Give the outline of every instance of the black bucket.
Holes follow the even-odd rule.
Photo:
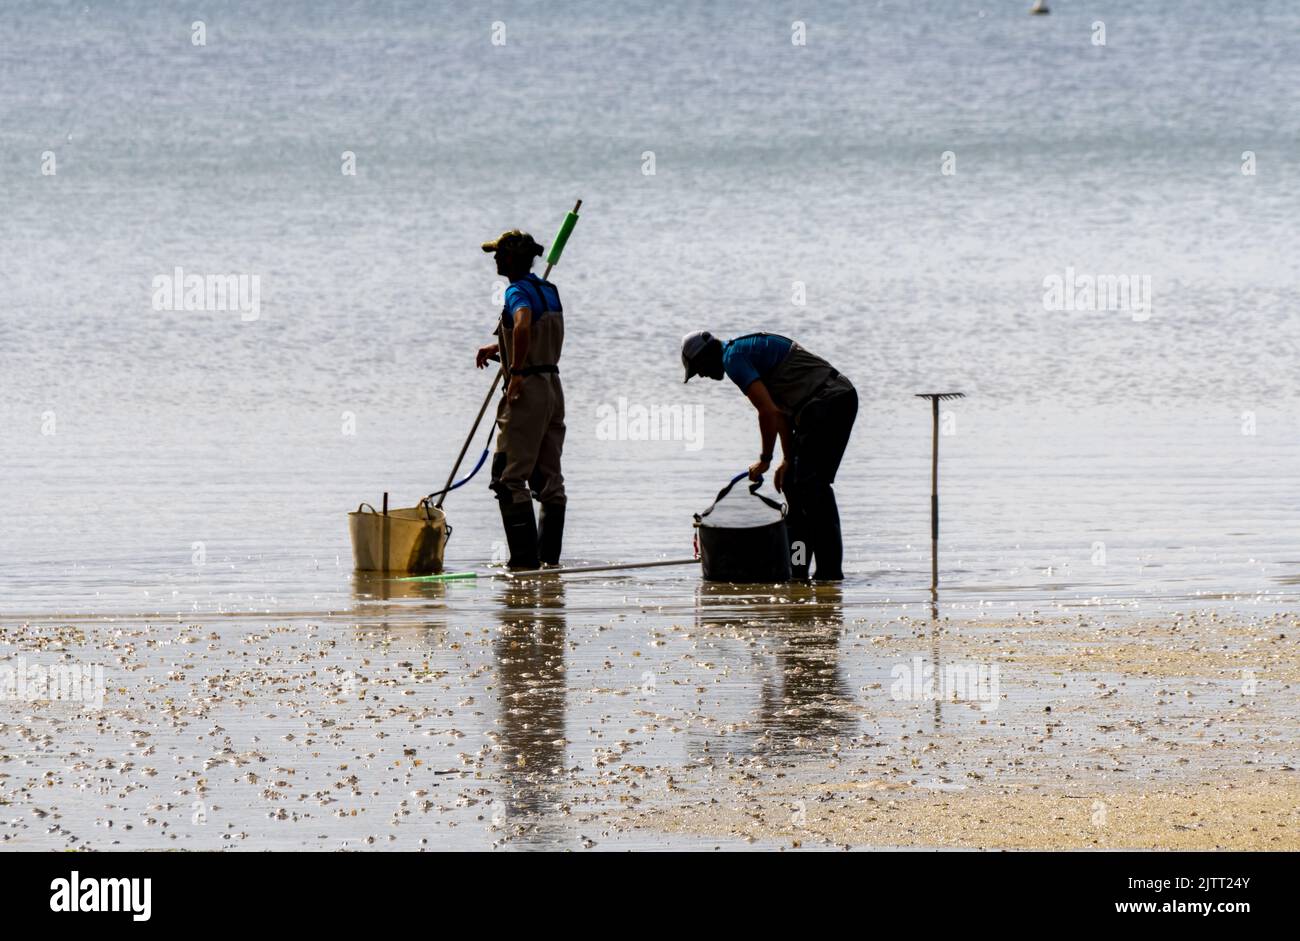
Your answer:
[[[741,473],[719,492],[713,504],[702,513],[695,515],[703,577],[706,581],[744,583],[788,582],[792,576],[789,540],[785,520],[786,506],[757,493],[761,480],[748,487],[749,498],[739,494],[730,500],[760,500],[762,508],[771,512],[752,512],[755,507],[744,507],[750,525],[727,525],[725,520],[711,517],[720,504],[730,493],[735,484],[747,475]]]

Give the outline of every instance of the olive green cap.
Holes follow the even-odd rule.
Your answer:
[[[487,253],[504,252],[508,254],[519,254],[529,258],[540,256],[543,252],[542,246],[536,242],[530,234],[514,229],[504,233],[494,240],[482,243],[482,250]]]

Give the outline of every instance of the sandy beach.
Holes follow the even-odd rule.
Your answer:
[[[1042,705],[1037,727],[1025,726],[1013,744],[981,718],[976,729],[944,736],[940,712],[957,704],[935,704],[933,723],[889,741],[870,741],[874,762],[833,757],[798,779],[737,767],[721,786],[683,768],[674,777],[673,796],[614,823],[620,829],[653,830],[803,846],[1005,849],[1196,849],[1294,850],[1300,847],[1300,790],[1297,786],[1295,616],[1248,618],[1201,612],[1156,619],[1040,619],[975,623],[937,632],[947,656],[999,662],[1017,692]],[[874,634],[872,646],[905,655],[917,633]],[[1251,686],[1249,676],[1269,678]]]
[[[787,588],[779,595],[733,589],[704,597],[703,615],[682,620],[671,609],[700,596],[681,581],[590,579],[495,588],[502,615],[491,623],[431,626],[427,604],[398,599],[358,608],[367,618],[150,623],[90,618],[63,624],[3,623],[1,665],[90,663],[100,652],[109,654],[102,710],[67,701],[9,705],[0,733],[23,746],[0,763],[3,844],[11,848],[142,849],[632,847],[1186,848],[1293,849],[1300,847],[1300,788],[1296,780],[1300,617],[1202,608],[1153,617],[1118,612],[931,619],[854,609],[838,588]],[[625,587],[640,603],[611,617],[584,611],[584,600]]]

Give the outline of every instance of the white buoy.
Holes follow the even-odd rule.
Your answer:
[[[1035,0],[1035,3],[1029,12],[1032,14],[1048,14],[1051,12],[1045,1],[1047,0]]]

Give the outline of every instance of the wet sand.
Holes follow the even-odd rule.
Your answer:
[[[89,618],[0,621],[0,668],[20,663],[103,665],[107,694],[100,710],[69,702],[0,702],[0,846],[13,849],[610,849],[671,847],[1300,848],[1300,787],[1296,783],[1300,616],[1222,605],[1159,614],[1106,610],[999,613],[944,608],[934,621],[925,606],[866,604],[854,588],[710,588],[685,577],[586,577],[558,583],[359,587],[351,610],[322,616],[206,618],[203,622]],[[927,690],[922,679],[936,663],[948,689]]]
[[[740,806],[720,805],[709,798],[620,821],[619,827],[705,837],[720,836],[789,847],[1023,849],[1295,850],[1299,847],[1300,803],[1293,780],[1253,782],[1244,778],[1238,783],[1207,783],[1150,791],[1104,788],[1021,790],[1013,788],[984,788],[982,792],[937,795],[923,786],[890,785],[880,780],[854,783],[832,778],[819,787],[771,788]]]
[[[975,662],[996,662],[1011,688],[1003,694],[1035,705],[1020,711],[1019,735],[1008,742],[1001,706],[959,734],[945,733],[944,711],[977,709],[971,703],[935,702],[931,721],[889,739],[863,743],[879,760],[858,762],[838,754],[795,775],[733,764],[722,785],[715,774],[677,776],[672,797],[617,821],[618,828],[712,836],[793,847],[804,846],[1005,849],[1197,849],[1292,850],[1300,848],[1300,788],[1295,777],[1297,664],[1294,615],[1253,618],[1212,612],[1174,613],[1164,618],[1022,618],[929,626],[933,654]],[[927,631],[924,625],[902,620],[870,632],[871,646],[904,660]]]

